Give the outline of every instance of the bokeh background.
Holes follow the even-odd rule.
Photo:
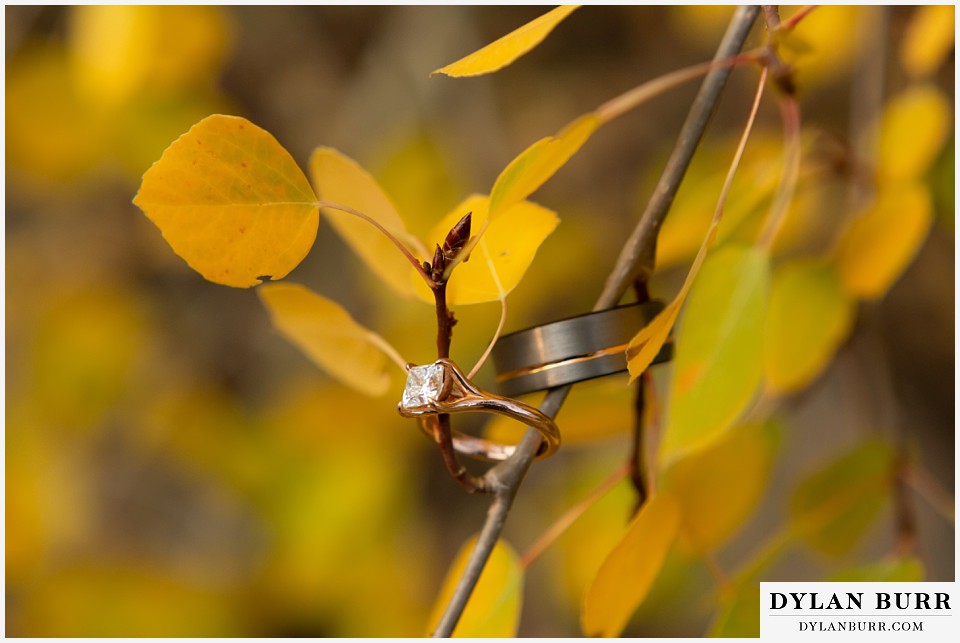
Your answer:
[[[394,411],[403,382],[398,373],[387,397],[369,399],[330,380],[273,330],[255,293],[208,283],[176,257],[151,222],[131,203],[142,174],[172,140],[209,113],[241,114],[271,132],[303,166],[315,145],[334,146],[372,171],[421,237],[465,194],[488,191],[500,169],[530,143],[641,81],[711,56],[732,9],[697,7],[587,7],[574,14],[529,56],[492,77],[456,80],[427,74],[543,13],[542,7],[66,7],[6,6],[6,632],[15,636],[149,636],[421,635],[447,566],[463,542],[480,527],[488,502],[465,494],[446,475],[436,449]],[[801,475],[874,432],[889,436],[891,413],[898,418],[935,488],[954,493],[954,149],[952,135],[928,176],[938,219],[912,265],[883,300],[863,306],[855,331],[822,378],[783,405],[784,432],[775,469],[758,512],[717,556],[720,564],[734,569],[784,517],[786,499]],[[563,222],[542,248],[526,279],[509,298],[508,331],[588,310],[654,184],[696,88],[694,84],[659,98],[601,131],[533,200],[555,209]],[[799,73],[803,122],[825,136],[837,159],[837,181],[864,119],[854,80],[864,59],[880,56],[888,96],[909,82],[897,65],[897,49],[914,9],[861,7],[818,9],[804,33],[814,48]],[[587,385],[570,400],[565,429],[585,436],[531,471],[510,517],[505,536],[521,552],[565,509],[621,464],[628,443],[630,393],[620,379]],[[626,524],[633,499],[625,484],[599,504],[528,571],[520,636],[576,635],[582,589]],[[322,222],[314,250],[289,277],[343,304],[358,320],[387,337],[409,361],[424,363],[433,357],[432,308],[396,299]],[[628,634],[702,636],[712,619],[715,589],[703,564],[670,563]],[[703,165],[694,168],[677,206],[695,202],[699,178],[724,170],[752,96],[756,70],[736,71],[704,142]],[[895,520],[886,506],[862,544],[840,561],[797,547],[770,569],[769,580],[816,580],[843,566],[880,559],[892,546]],[[927,580],[954,579],[953,522],[911,491]],[[491,304],[459,309],[453,357],[472,364],[493,333],[500,310]],[[756,140],[777,150],[780,124],[773,100],[762,108]],[[669,297],[686,272],[681,262],[657,275],[653,292]],[[952,53],[931,80],[953,98]],[[489,366],[478,381],[492,387]]]

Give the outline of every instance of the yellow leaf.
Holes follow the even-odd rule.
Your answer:
[[[839,556],[849,552],[869,526],[889,496],[894,476],[894,454],[890,446],[877,439],[862,444],[831,462],[803,480],[794,493],[790,505],[791,518],[795,531],[813,547],[826,553]]]
[[[822,86],[847,74],[858,59],[858,52],[866,38],[875,36],[863,27],[869,17],[867,12],[876,8],[832,5],[819,7],[798,23],[795,33],[785,38],[788,45],[802,41],[803,47],[787,46],[781,53],[785,61],[795,67],[798,85],[802,87]],[[786,20],[801,10],[801,6],[783,7],[782,19]]]
[[[763,495],[772,466],[779,433],[774,423],[741,425],[731,430],[709,448],[675,461],[661,476],[661,489],[668,491],[676,498],[682,513],[680,528],[681,538],[688,548],[698,552],[710,551],[723,543],[743,525]]]
[[[648,325],[640,329],[628,344],[626,355],[631,382],[641,375],[651,364],[667,340],[682,306],[706,257],[707,252],[717,237],[719,225],[722,219],[723,210],[716,210],[689,271],[678,294]]]
[[[522,596],[523,576],[516,553],[505,541],[499,540],[494,548],[471,597],[453,633],[454,637],[474,638],[499,637],[515,637],[519,620]],[[467,564],[470,555],[476,542],[476,537],[472,537],[462,547],[450,567],[429,620],[428,635],[435,630],[450,600]]]
[[[849,295],[865,299],[880,298],[892,286],[920,248],[932,223],[932,202],[927,188],[920,184],[906,184],[897,186],[883,187],[871,207],[851,222],[840,238],[835,255],[835,259],[844,288]]]
[[[955,6],[951,5],[938,5],[936,6],[919,6],[914,9],[911,19],[906,28],[900,50],[900,63],[909,76],[920,77],[933,73],[943,61],[954,45]]]
[[[8,57],[6,88],[6,152],[10,170],[24,170],[32,175],[54,182],[75,179],[95,168],[106,157],[112,126],[104,114],[80,98],[70,73],[66,53],[56,46],[30,46],[16,57]]]
[[[571,123],[555,136],[547,137],[535,142],[511,162],[499,175],[491,191],[490,198],[490,220],[494,221],[515,204],[527,198],[553,176],[586,141],[602,122],[597,116],[591,113],[581,117]]]
[[[447,300],[450,305],[463,305],[497,301],[515,288],[529,267],[539,247],[558,225],[559,220],[553,212],[535,204],[524,201],[509,207],[500,219],[490,222],[468,261],[458,264],[452,274],[447,286]],[[432,243],[441,243],[450,229],[468,212],[472,212],[472,232],[477,235],[488,220],[489,197],[472,194],[436,225],[429,238]],[[423,300],[433,303],[433,296],[422,280],[416,279],[414,283],[418,293]]]
[[[761,248],[727,245],[708,256],[691,291],[682,327],[677,336],[665,435],[661,447],[661,454],[665,462],[683,452],[702,447],[721,435],[733,424],[752,398],[761,376],[762,360],[763,324],[769,277],[769,258]]]
[[[620,634],[633,613],[646,597],[676,536],[680,514],[676,502],[670,495],[660,494],[649,499],[630,524],[621,540],[605,559],[585,595],[581,617],[582,629],[586,635],[612,637]]]
[[[775,393],[788,393],[802,388],[816,377],[830,361],[834,353],[850,332],[854,318],[855,307],[844,291],[834,266],[820,259],[802,259],[789,262],[778,268],[773,277],[764,333],[764,370],[768,387]]]
[[[315,240],[319,215],[315,196],[306,178],[288,152],[267,132],[241,117],[214,115],[199,122],[166,149],[160,159],[144,175],[141,187],[134,201],[160,229],[173,250],[209,281],[236,287],[250,287],[260,282],[261,277],[283,278],[302,261]]]
[[[366,214],[379,223],[413,251],[421,247],[407,231],[404,223],[388,197],[381,189],[374,178],[354,161],[332,148],[320,147],[315,150],[310,159],[311,178],[321,200],[346,205]],[[338,233],[376,275],[401,295],[408,296],[411,292],[410,275],[414,272],[410,264],[391,240],[369,223],[354,215],[331,208],[323,208],[324,214]]]
[[[431,75],[441,73],[454,77],[476,76],[496,71],[510,64],[537,46],[563,20],[579,6],[560,6],[539,17],[477,51],[455,62],[434,71]]]
[[[192,88],[207,84],[219,69],[228,49],[230,38],[229,28],[221,8],[208,6],[92,6],[75,6],[70,13],[70,30],[69,34],[74,71],[83,96],[96,104],[115,106],[144,91],[162,93]]]
[[[274,326],[325,371],[346,385],[369,395],[381,395],[387,391],[389,378],[385,371],[387,360],[375,334],[360,325],[340,306],[300,285],[291,283],[264,284],[257,292],[270,313]]]
[[[666,342],[672,329],[687,293],[684,288],[673,301],[669,304],[648,324],[642,328],[629,342],[626,354],[631,383],[649,367]]]
[[[951,128],[953,109],[949,100],[940,89],[933,85],[917,85],[909,88],[889,101],[880,121],[879,128],[878,172],[882,180],[900,181],[919,178],[927,171],[944,144]]]

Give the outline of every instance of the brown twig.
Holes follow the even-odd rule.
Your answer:
[[[691,107],[674,149],[647,207],[621,253],[593,310],[602,310],[615,306],[641,270],[642,258],[655,237],[684,175],[730,73],[730,68],[714,69],[707,75]],[[451,636],[486,563],[501,533],[517,490],[541,442],[540,434],[528,429],[511,458],[489,469],[484,476],[485,486],[494,493],[494,499],[488,511],[486,520],[458,584],[433,634],[436,638]],[[757,6],[741,6],[737,10],[718,49],[715,59],[727,58],[739,52],[759,11]],[[570,391],[570,385],[550,390],[539,408],[546,416],[555,417]]]
[[[436,341],[438,358],[449,358],[453,327],[456,323],[455,317],[448,308],[446,298],[447,278],[446,269],[448,264],[466,244],[470,237],[471,213],[467,213],[449,232],[442,245],[437,245],[432,264],[423,264],[423,270],[429,274],[432,284],[431,288],[434,294],[437,323],[437,337]],[[433,426],[435,438],[447,469],[458,483],[471,493],[484,492],[487,488],[482,478],[471,475],[459,461],[452,440],[450,414],[438,414]]]

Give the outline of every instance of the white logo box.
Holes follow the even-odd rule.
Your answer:
[[[784,641],[841,640],[846,641],[908,640],[913,641],[956,641],[960,627],[956,614],[960,603],[956,583],[943,582],[891,583],[865,582],[762,582],[760,612],[761,640]]]

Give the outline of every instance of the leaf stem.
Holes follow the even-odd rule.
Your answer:
[[[691,107],[673,152],[648,206],[623,249],[594,308],[599,311],[615,306],[624,292],[633,281],[646,248],[653,241],[679,186],[729,75],[730,68],[720,68],[708,73]],[[514,498],[541,442],[540,434],[528,429],[511,458],[489,469],[483,477],[486,487],[494,492],[494,499],[488,511],[486,520],[462,575],[433,635],[437,637],[450,637],[501,533]],[[719,46],[715,60],[726,58],[736,54],[742,47],[759,11],[758,6],[739,6]],[[548,417],[555,417],[570,391],[571,385],[550,389],[539,408]]]
[[[379,349],[399,367],[402,371],[406,372],[407,362],[391,344],[387,340],[377,333],[372,331],[368,331],[367,336],[368,341]]]
[[[332,202],[322,201],[318,201],[313,204],[323,208],[328,208],[338,210],[358,217],[374,226],[390,240],[402,253],[429,287],[433,288],[435,285],[433,278],[429,275],[420,262],[406,246],[403,242],[376,220],[368,215],[356,209],[346,205]]]
[[[630,471],[630,463],[625,463],[586,496],[562,514],[551,526],[547,528],[534,544],[530,546],[522,556],[519,563],[521,568],[525,570],[571,526],[575,521],[626,477]]]
[[[499,299],[501,311],[499,322],[494,334],[487,346],[484,352],[473,367],[468,375],[468,379],[472,379],[484,364],[501,334],[505,324],[507,313],[507,306],[505,296]]]
[[[784,96],[780,103],[785,138],[784,167],[780,184],[758,242],[763,247],[769,251],[782,224],[794,194],[799,174],[801,154],[800,125],[799,107],[796,99],[791,96]]]
[[[793,29],[802,20],[818,6],[815,5],[807,5],[788,19],[780,24],[779,30],[785,32]]]
[[[595,112],[598,118],[605,123],[633,109],[642,103],[667,91],[701,76],[709,72],[720,69],[728,69],[761,60],[758,52],[748,52],[736,56],[692,65],[660,76],[638,86],[602,104]]]

